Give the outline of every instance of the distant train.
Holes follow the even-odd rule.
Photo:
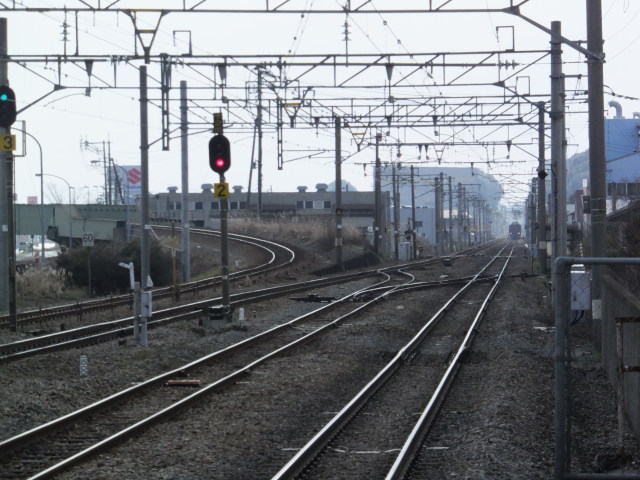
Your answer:
[[[522,232],[521,231],[521,225],[517,222],[512,222],[509,226],[509,231],[508,235],[511,240],[519,240],[521,237]]]

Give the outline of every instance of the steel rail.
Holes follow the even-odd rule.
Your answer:
[[[0,345],[0,363],[5,363],[36,355],[72,348],[76,348],[133,336],[133,316],[122,319],[68,330],[38,337]],[[234,308],[249,302],[263,301],[313,289],[362,279],[384,273],[380,271],[370,271],[344,275],[333,278],[321,279],[293,284],[288,284],[255,291],[233,294],[231,304]],[[212,299],[157,311],[149,322],[149,328],[154,328],[167,324],[202,317],[204,308],[219,303],[220,297]],[[432,282],[415,282],[401,286],[402,290],[446,287],[466,282],[473,277],[463,277],[455,279],[440,280]],[[372,293],[389,290],[398,286],[370,288],[354,295],[351,301],[358,302],[367,301]],[[492,281],[491,276],[477,281]]]
[[[28,445],[49,434],[66,428],[84,418],[140,392],[221,356],[255,343],[280,331],[291,327],[305,320],[345,302],[370,287],[365,287],[349,294],[338,301],[324,305],[283,324],[278,325],[270,329],[205,356],[190,363],[159,375],[121,391],[92,404],[15,436],[0,442],[0,458]],[[335,319],[296,340],[281,347],[207,386],[197,392],[103,440],[30,478],[30,480],[47,478],[92,455],[119,441],[124,440],[136,432],[179,410],[202,396],[233,381],[238,377],[247,373],[255,367],[280,354],[308,341],[308,340],[333,327],[338,323],[379,300],[378,298],[357,307],[350,312]],[[373,286],[377,286],[390,280],[390,274],[382,273],[387,278]]]
[[[83,346],[116,339],[132,335],[132,328],[134,317],[126,318],[85,326],[0,345],[0,363],[67,348]],[[404,269],[430,265],[439,262],[439,258],[429,258],[421,261],[354,273],[344,274],[336,277],[322,278],[294,284],[287,284],[232,295],[232,306],[238,306],[244,302],[264,300],[277,297],[286,294],[298,292],[376,275],[383,272],[392,272]],[[170,318],[174,321],[190,319],[195,316],[203,314],[203,308],[220,303],[220,296],[212,299],[195,302],[155,311],[149,324],[150,328],[166,323],[161,319]],[[453,279],[449,281],[441,281],[432,283],[427,287],[444,286],[450,283],[459,283],[461,279]],[[465,256],[468,252],[461,252],[458,256]]]
[[[85,313],[102,310],[111,309],[121,305],[132,304],[133,298],[132,293],[106,298],[87,300],[70,304],[45,308],[18,313],[18,319],[22,324],[35,323],[71,316],[81,316]],[[249,244],[265,250],[270,254],[267,262],[253,267],[236,271],[228,275],[232,279],[249,275],[261,274],[293,263],[295,259],[295,253],[287,247],[273,242],[243,235],[231,234],[229,238],[240,243]],[[187,293],[211,286],[220,282],[220,276],[215,276],[204,280],[180,283],[180,293]],[[152,289],[154,298],[161,298],[170,296],[175,293],[173,286]],[[275,251],[268,249],[267,245],[277,248],[287,255],[287,260],[280,264],[274,264],[277,257]],[[191,229],[193,233],[209,236],[219,237],[221,233],[214,231]],[[8,316],[4,315],[0,317],[0,328],[7,328],[9,324]],[[154,229],[165,230],[171,227],[155,226]]]
[[[508,245],[505,245],[495,257],[489,262],[444,304],[423,326],[418,332],[405,346],[401,348],[392,360],[364,387],[305,445],[273,476],[271,480],[292,480],[302,473],[309,464],[357,413],[370,398],[387,382],[420,345],[424,338],[432,328],[445,314],[453,305],[456,300],[473,285],[490,266],[497,260]],[[381,298],[395,292],[391,290],[382,294]]]
[[[441,380],[415,425],[402,447],[392,466],[386,475],[385,480],[399,480],[404,478],[419,447],[425,437],[452,385],[456,375],[461,366],[461,360],[466,352],[468,352],[474,339],[480,323],[503,278],[513,252],[514,246],[512,246],[511,252],[496,279],[494,284],[482,303],[467,332],[460,346],[453,357]]]
[[[63,428],[90,414],[96,410],[103,408],[138,392],[148,386],[165,381],[169,377],[194,367],[210,360],[216,356],[225,354],[278,332],[328,309],[351,300],[371,288],[379,289],[383,282],[357,290],[337,301],[323,306],[286,323],[276,326],[269,330],[213,353],[184,366],[153,378],[144,383],[138,384],[77,411],[26,432],[0,443],[0,452],[10,452],[32,443],[43,436]],[[227,385],[238,377],[247,373],[256,366],[279,354],[289,350],[334,327],[339,323],[391,294],[401,291],[401,286],[396,286],[394,290],[383,292],[373,299],[296,340],[258,359],[213,383],[205,388],[150,416],[144,420],[138,422],[55,465],[30,478],[32,480],[47,478],[92,455],[105,449],[109,446],[123,440],[191,403],[213,389]],[[390,273],[379,270],[378,274],[386,275],[385,283],[391,279]],[[424,282],[418,282],[411,286],[415,287],[420,283],[426,288],[428,284]]]
[[[67,348],[77,347],[102,342],[133,335],[133,324],[134,316],[125,318],[76,328],[37,337],[0,345],[0,363]],[[306,282],[300,282],[233,294],[231,296],[231,306],[235,307],[245,303],[265,300],[303,291],[361,279],[379,274],[381,271],[371,271],[348,274],[333,278],[316,279]],[[156,311],[149,322],[149,329],[163,324],[200,317],[204,315],[203,311],[206,307],[220,303],[220,297],[209,299]]]

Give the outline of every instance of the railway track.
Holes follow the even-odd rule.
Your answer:
[[[476,280],[482,276],[500,256],[497,256],[433,315],[418,332],[372,380],[356,395],[274,476],[272,480],[299,479],[311,480],[316,479],[384,478],[388,480],[398,480],[403,478],[414,460],[416,452],[436,415],[461,364],[464,353],[470,348],[479,323],[502,278],[511,257],[511,252],[506,258],[493,282],[478,289]],[[443,362],[443,358],[450,357],[449,362]],[[420,411],[417,423],[415,418]]]
[[[0,345],[0,363],[6,362],[63,349],[76,348],[119,339],[133,335],[134,316],[92,324],[53,333],[40,334],[35,337]],[[392,272],[425,267],[441,261],[437,257],[407,264],[340,275],[232,294],[230,307],[235,308],[247,303],[266,300],[296,293],[375,276],[382,272]],[[154,328],[169,323],[184,321],[196,318],[204,318],[206,308],[220,303],[220,296],[154,311],[153,316],[149,321],[148,328]],[[269,261],[259,266],[233,273],[229,276],[245,276],[253,274],[262,274],[268,271],[290,265],[295,257],[292,251],[286,247],[267,241],[254,242],[254,240],[241,235],[241,242],[257,245],[271,253]],[[43,323],[68,316],[72,310],[66,306],[52,308],[40,317],[31,316],[24,322],[35,322]],[[127,305],[131,300],[130,296],[123,296],[95,303],[89,302],[93,307],[79,304],[76,311],[85,312],[94,307],[98,309],[113,308],[126,300]],[[465,279],[455,279],[438,281],[438,286],[445,286],[450,283],[457,283]],[[200,283],[200,288],[209,287],[219,278]],[[189,288],[195,288],[195,281],[193,284],[184,284]],[[167,289],[163,289],[164,293],[169,294]]]
[[[133,305],[133,293],[102,298],[85,300],[74,303],[25,311],[17,314],[18,329],[24,329],[29,325],[33,325],[62,320],[69,317],[74,317],[81,320],[90,313],[108,310],[113,311],[118,307]],[[262,274],[289,266],[295,261],[295,253],[287,247],[274,242],[244,235],[234,234],[229,234],[229,240],[238,244],[256,249],[264,254],[264,262],[248,268],[233,271],[228,278],[233,279]],[[215,276],[207,279],[179,284],[177,289],[173,286],[156,288],[152,290],[154,300],[178,296],[186,296],[207,289],[211,289],[221,284],[221,276]],[[220,232],[201,229],[191,229],[191,233],[196,236],[219,238]],[[0,319],[0,329],[6,329],[10,327],[10,317],[4,314]],[[154,229],[162,231],[170,230],[170,227],[155,226]]]
[[[80,347],[118,339],[133,335],[133,316],[120,319],[81,327],[0,345],[0,363],[16,360],[29,356],[52,352],[56,350]],[[356,280],[377,275],[378,271],[367,271],[314,280],[283,285],[234,294],[230,296],[232,309],[250,302],[264,301],[269,299]],[[184,321],[196,318],[204,318],[206,308],[220,303],[220,297],[199,301],[155,311],[148,324],[148,328],[154,328],[169,323]]]
[[[387,277],[384,284],[380,283],[365,290],[359,290],[345,297],[340,301],[327,304],[309,313],[238,344],[156,377],[36,428],[0,443],[3,459],[1,465],[4,472],[13,472],[6,478],[24,478],[26,473],[32,479],[49,477],[73,464],[97,453],[162,419],[183,409],[188,405],[209,394],[233,383],[262,363],[307,343],[317,336],[328,334],[347,319],[370,308],[383,299],[404,288],[426,288],[437,286],[440,282],[416,282],[412,274],[405,272],[399,273],[405,278],[401,285],[389,285],[392,277],[387,273],[379,272]],[[232,371],[218,370],[220,359],[233,353],[232,365],[244,362],[244,367]],[[194,385],[186,382],[178,388],[167,387],[167,382],[198,377],[200,383]],[[215,361],[218,380],[205,370],[196,370]],[[100,440],[92,433],[97,425],[97,431],[117,431]],[[249,357],[240,362],[235,355],[236,350],[250,350]],[[141,419],[131,414],[143,404],[145,417]],[[319,320],[328,310],[344,310],[332,312],[331,320]],[[75,431],[86,439],[82,440],[63,436]],[[279,336],[279,346],[274,345],[270,337]],[[144,394],[145,402],[136,401],[137,395]],[[76,445],[80,451],[71,452],[69,445]],[[151,400],[151,389],[156,392],[157,400]],[[149,416],[150,405],[154,405],[155,413]],[[97,415],[104,415],[104,420],[96,421]],[[198,391],[191,393],[188,389],[195,386]],[[88,418],[92,419],[85,423],[78,423]],[[257,345],[269,338],[268,343]],[[362,301],[363,295],[368,300]]]
[[[17,313],[17,324],[18,330],[24,330],[30,326],[58,322],[69,318],[73,318],[84,322],[91,313],[106,311],[115,312],[117,308],[126,307],[131,308],[133,304],[133,293],[80,301],[68,304],[28,310]],[[231,280],[260,275],[290,266],[296,261],[295,253],[287,247],[278,243],[245,235],[229,234],[230,240],[258,249],[265,254],[265,261],[258,265],[248,268],[235,271],[228,275]],[[185,298],[190,295],[195,297],[199,292],[213,289],[221,284],[221,276],[216,276],[208,278],[180,284],[176,286],[159,287],[152,290],[154,301],[172,297]],[[219,238],[220,232],[203,229],[192,229],[191,234],[197,236],[212,237]],[[10,328],[10,318],[6,315],[0,315],[0,330]],[[486,248],[491,243],[475,247],[460,253],[454,257],[472,254],[479,249]],[[414,263],[417,267],[439,261],[434,259]],[[169,231],[172,227],[157,226],[153,228],[162,231]],[[32,332],[36,335],[45,333],[41,330]]]

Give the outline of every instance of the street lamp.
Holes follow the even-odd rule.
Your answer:
[[[56,178],[66,183],[68,187],[69,191],[69,233],[68,246],[70,250],[72,247],[72,204],[71,189],[73,188],[67,180],[59,176],[52,174],[39,173],[35,175],[41,177],[41,182],[43,176],[48,176]]]
[[[44,214],[44,183],[43,178],[41,175],[40,187],[41,193],[40,197],[41,217],[41,262],[45,262],[45,242],[46,236]],[[40,157],[40,173],[43,173],[43,152],[42,147],[40,143],[35,136],[29,133],[25,130],[17,129],[17,130],[30,137],[35,141],[39,149]]]
[[[129,222],[129,214],[130,192],[130,187],[128,177],[128,171],[123,167],[118,165],[113,162],[114,167],[121,169],[124,174],[124,179],[126,183],[126,209],[125,232],[125,239],[127,243],[130,241]]]

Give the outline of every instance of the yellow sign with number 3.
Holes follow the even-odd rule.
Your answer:
[[[16,135],[6,134],[4,135],[0,135],[0,151],[16,151]]]

